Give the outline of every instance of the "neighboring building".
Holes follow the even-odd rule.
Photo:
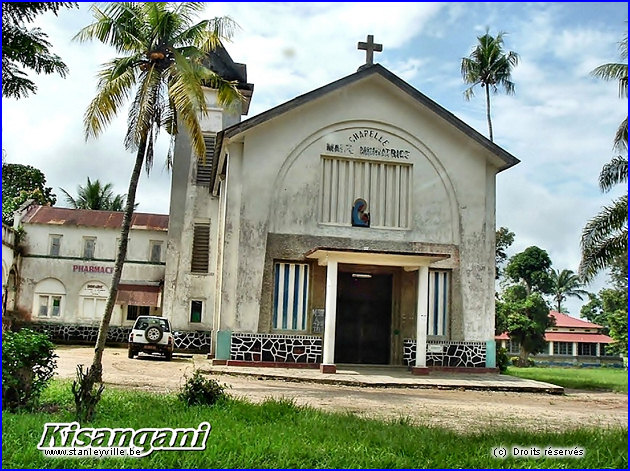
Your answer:
[[[15,250],[16,235],[14,230],[3,223],[2,226],[2,302],[3,324],[3,332],[9,319],[5,317],[5,313],[9,310],[14,310],[17,286],[17,269],[19,257],[16,257]]]
[[[204,165],[194,160],[187,135],[179,134],[174,157],[166,273],[164,310],[177,328],[204,329],[214,332],[213,352],[218,360],[259,364],[321,363],[323,371],[334,371],[336,363],[412,365],[424,373],[428,367],[494,367],[494,297],[495,175],[519,161],[379,64],[364,66],[355,73],[238,124],[239,116],[245,109],[226,112],[215,106],[201,124],[210,148]],[[242,65],[234,64],[225,53],[222,65],[231,72],[242,88],[251,91]]]
[[[601,333],[602,326],[555,311],[550,311],[550,316],[555,319],[555,325],[547,330],[545,334],[546,346],[545,352],[532,356],[535,361],[542,364],[596,366],[603,364],[615,364],[622,365],[622,358],[607,352],[607,346],[615,341],[610,337]],[[520,344],[509,339],[506,333],[495,337],[499,346],[506,349],[510,355],[519,355]]]
[[[32,320],[74,325],[98,326],[102,316],[109,291],[120,234],[123,212],[71,209],[34,205],[29,207],[20,222],[24,230],[23,248],[17,308],[29,313]],[[139,314],[161,314],[161,289],[164,277],[164,254],[167,235],[168,216],[142,213],[135,213],[132,219],[127,257],[111,322],[111,326],[130,326]]]

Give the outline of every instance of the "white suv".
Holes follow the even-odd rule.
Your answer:
[[[129,337],[128,357],[132,358],[140,352],[153,353],[157,352],[163,354],[168,362],[172,359],[174,347],[174,341],[170,323],[166,318],[154,316],[139,316],[135,322]]]

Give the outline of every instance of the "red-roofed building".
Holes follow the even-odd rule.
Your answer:
[[[123,212],[60,208],[47,206],[31,205],[22,209],[15,220],[24,228],[18,267],[17,297],[9,298],[10,304],[6,306],[6,311],[17,311],[35,323],[86,328],[97,326],[100,322],[109,292],[123,217]],[[127,257],[111,322],[111,326],[130,327],[138,315],[145,314],[159,315],[162,311],[162,292],[165,268],[165,254],[169,216],[160,214],[135,213],[132,219]]]
[[[610,337],[601,333],[602,326],[555,311],[550,311],[550,316],[555,319],[555,325],[547,330],[545,334],[547,345],[546,352],[535,355],[534,360],[539,363],[560,364],[590,364],[613,363],[621,362],[621,357],[606,353],[606,347],[615,341]],[[507,333],[495,336],[498,346],[507,349],[509,354],[518,355],[520,346],[517,342],[510,340]]]

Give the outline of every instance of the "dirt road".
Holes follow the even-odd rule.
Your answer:
[[[588,425],[628,427],[628,395],[614,393],[569,391],[563,396],[553,396],[541,394],[482,391],[365,388],[279,381],[224,375],[213,375],[219,382],[228,384],[232,395],[258,402],[269,397],[294,398],[297,403],[334,411],[348,411],[362,416],[390,419],[405,418],[417,424],[438,425],[464,431],[474,431],[489,427],[505,427],[534,430],[565,430],[572,427]],[[132,360],[128,359],[126,350],[107,348],[104,357],[104,382],[114,385],[156,392],[176,391],[185,380],[184,375],[191,375],[195,367],[206,367],[208,363],[203,354],[181,359],[176,357],[170,362],[143,356]],[[60,378],[74,378],[76,364],[90,364],[93,350],[88,347],[59,347],[58,374]]]

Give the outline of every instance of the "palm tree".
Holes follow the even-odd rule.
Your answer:
[[[587,281],[591,279],[600,271],[613,266],[615,259],[626,256],[628,247],[628,193],[614,200],[610,206],[605,206],[596,216],[589,220],[583,230],[581,240],[582,258],[579,271],[581,276]],[[614,149],[622,154],[615,157],[603,167],[599,177],[599,184],[602,192],[608,192],[617,184],[626,184],[628,180],[628,171],[627,146],[628,138],[626,117],[617,129],[614,141]],[[625,63],[611,63],[600,66],[592,71],[592,75],[607,80],[618,80],[620,98],[628,98],[628,73],[627,56],[628,38],[626,33],[619,45],[620,58]]]
[[[113,195],[113,183],[102,184],[98,179],[92,182],[88,176],[86,186],[79,185],[77,188],[77,197],[75,198],[68,193],[65,189],[60,188],[65,195],[67,203],[74,209],[106,210],[122,212],[125,204],[126,195],[121,194]]]
[[[464,93],[466,100],[470,100],[474,95],[474,86],[479,85],[485,89],[486,101],[486,110],[490,140],[493,141],[493,132],[491,120],[490,91],[498,94],[499,86],[503,88],[508,95],[514,94],[515,85],[511,80],[512,69],[518,64],[519,58],[517,53],[510,51],[505,53],[503,49],[503,36],[507,33],[499,32],[496,37],[492,37],[487,29],[485,34],[477,38],[479,43],[468,57],[462,59],[461,66],[461,73],[465,82],[472,85]]]
[[[564,312],[562,304],[567,298],[572,297],[582,300],[589,293],[582,289],[583,284],[581,278],[571,270],[564,269],[560,271],[554,269],[551,273],[552,285],[552,293],[556,309],[559,312]]]
[[[136,152],[135,164],[130,179],[119,244],[110,291],[97,339],[93,362],[84,378],[78,381],[82,391],[90,391],[102,376],[102,355],[127,249],[129,231],[139,177],[144,164],[149,172],[153,161],[154,142],[161,127],[171,136],[171,145],[166,160],[170,161],[178,128],[182,123],[189,135],[193,152],[199,158],[204,159],[205,147],[197,113],[205,114],[207,110],[203,86],[215,89],[220,104],[226,106],[243,98],[233,82],[229,82],[202,65],[202,60],[224,40],[230,39],[235,24],[231,19],[224,17],[196,22],[195,18],[205,7],[205,2],[159,2],[117,2],[107,4],[101,9],[96,5],[92,7],[95,21],[80,31],[74,38],[79,41],[96,40],[111,46],[121,55],[104,64],[99,76],[96,95],[84,115],[85,137],[97,137],[119,112],[124,103],[131,97],[131,103],[128,115],[128,128],[124,142],[127,149]]]

